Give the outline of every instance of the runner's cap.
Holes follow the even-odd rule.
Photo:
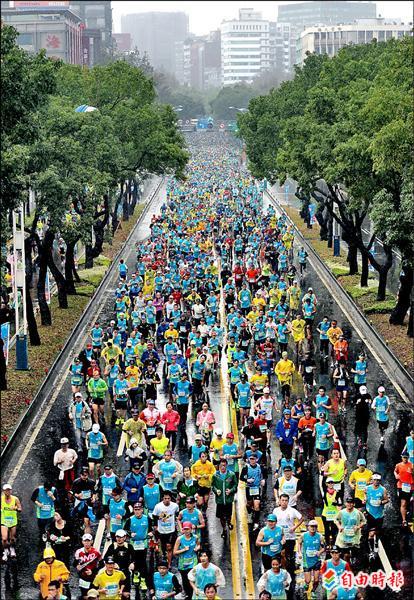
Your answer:
[[[6,483],[7,484],[4,484],[2,489],[5,490],[12,489],[12,486],[10,484]]]
[[[234,434],[231,432],[230,432],[225,436],[228,438],[234,439]]]
[[[366,386],[362,386],[359,388],[359,392],[362,394],[366,394],[367,392],[368,391]]]
[[[87,591],[87,595],[86,598],[99,598],[99,593],[97,589],[91,589]]]
[[[115,560],[114,559],[112,556],[109,556],[104,559],[104,560],[106,564],[115,564]]]
[[[288,409],[284,409],[283,414],[286,415],[290,415],[291,413],[292,412]]]
[[[264,387],[263,389],[263,393],[270,393],[270,388],[268,387]]]
[[[149,473],[146,475],[146,479],[155,479],[155,475],[153,473]]]
[[[267,517],[267,521],[276,522],[277,522],[277,516],[274,514],[269,514]]]
[[[383,392],[385,392],[385,387],[383,386],[379,386],[378,389],[378,393]]]
[[[376,473],[372,475],[372,479],[375,480],[381,480],[382,478],[380,474]]]
[[[186,521],[182,523],[182,527],[183,531],[185,529],[190,529],[191,531],[192,527],[192,523],[188,521]]]
[[[80,392],[76,392],[74,396],[75,396],[76,399],[78,397],[83,398],[82,393]]]
[[[99,432],[100,431],[100,427],[99,424],[96,423],[92,425],[92,432],[95,433]]]
[[[120,529],[116,531],[115,536],[118,537],[126,537],[127,534],[125,530],[121,529]]]
[[[293,470],[292,467],[293,466],[287,465],[283,468],[283,471],[291,471]]]
[[[329,483],[334,483],[334,479],[332,477],[328,477],[330,478],[327,478],[326,482]]]
[[[218,436],[222,436],[223,434],[223,430],[220,428],[216,428],[215,430],[215,434]]]
[[[66,437],[62,437],[60,440],[60,442],[62,445],[65,444],[69,444],[69,439]]]
[[[186,498],[186,502],[193,503],[197,502],[196,501],[196,499],[192,496],[190,496]]]
[[[81,469],[81,473],[89,473],[89,471],[88,467],[84,466]]]
[[[194,437],[195,440],[202,440],[202,435],[200,434],[196,434]]]
[[[258,411],[258,414],[262,414],[260,415],[266,414],[266,410],[264,409],[262,409]]]
[[[401,451],[401,456],[404,457],[409,457],[409,453],[407,451],[403,451],[402,453]]]
[[[353,497],[349,496],[345,498],[345,502],[354,503],[355,501]]]
[[[366,466],[366,464],[367,464],[365,459],[361,458],[359,460],[358,458],[357,465],[360,466]]]
[[[92,541],[93,539],[92,535],[88,533],[84,533],[82,537],[82,541]]]
[[[340,550],[338,546],[334,545],[331,549],[331,552],[335,552],[340,553]]]
[[[310,520],[308,524],[308,526],[316,526],[317,528],[318,524],[316,520]]]
[[[155,405],[155,400],[153,399],[149,399],[148,402],[148,404],[151,404]]]

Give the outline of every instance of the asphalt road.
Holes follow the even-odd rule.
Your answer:
[[[59,438],[66,435],[74,445],[73,431],[67,417],[67,409],[71,395],[69,378],[66,371],[61,373],[61,383],[55,390],[56,396],[48,414],[39,415],[41,427],[35,439],[30,435],[16,451],[11,464],[3,475],[3,481],[13,479],[13,489],[24,504],[17,549],[18,557],[20,589],[17,595],[8,594],[4,589],[2,580],[2,597],[29,600],[37,598],[37,588],[32,579],[32,575],[39,560],[40,550],[34,506],[29,499],[33,490],[54,475],[53,454],[59,447]],[[385,385],[388,394],[393,398],[390,427],[386,433],[385,448],[380,450],[378,429],[373,417],[369,427],[368,467],[383,473],[383,481],[391,496],[392,501],[386,509],[386,529],[383,542],[393,567],[401,567],[406,575],[412,568],[412,541],[407,534],[402,533],[396,501],[393,467],[397,461],[409,428],[410,409],[397,396],[395,390],[368,351],[369,368],[368,375],[368,388],[372,394],[380,384]],[[220,538],[221,529],[216,520],[213,500],[208,508],[208,539],[213,555],[212,561],[221,567],[226,577],[226,585],[219,595],[224,599],[234,598],[232,583],[233,569],[239,569],[242,576],[246,566],[240,551],[238,563],[230,560],[229,542]],[[337,303],[309,266],[304,286],[312,286],[318,298],[319,304],[317,319],[325,314],[337,318],[341,326],[350,326]],[[356,467],[356,441],[354,433],[354,412],[352,406],[343,419],[335,408],[333,421],[349,461],[349,473]],[[126,252],[127,261],[130,268],[135,264],[134,243],[148,236],[151,214],[158,211],[165,198],[165,188],[153,199],[153,205],[136,231]],[[227,421],[227,399],[221,380],[217,377],[210,385],[209,392],[212,410],[216,413],[216,422],[224,428]],[[110,282],[97,302],[96,310],[103,322],[109,321],[113,314],[113,294],[116,279]],[[300,502],[298,506],[307,519],[318,513],[319,505],[318,481],[315,476],[307,491],[308,500]],[[112,431],[110,437],[111,446],[108,455],[118,475],[124,475],[128,470],[122,458],[115,458],[120,435]],[[260,577],[260,556],[254,545],[254,538],[250,535],[250,542],[254,581]],[[268,482],[268,493],[263,515],[274,509],[271,473]],[[354,331],[351,343],[351,357],[361,348],[361,341]],[[273,442],[271,466],[274,472],[279,456],[278,446]],[[81,338],[73,348],[67,362],[68,367],[73,357],[80,350],[82,343]],[[413,597],[408,586],[397,596],[403,600]],[[164,392],[159,390],[158,407],[164,409],[166,398]],[[187,427],[189,442],[193,440],[194,426],[190,420]],[[329,377],[320,375],[318,382],[330,388]],[[177,459],[184,464],[188,463],[187,456],[178,450]],[[392,598],[388,590],[382,595],[377,590],[375,598]],[[238,539],[239,549],[246,540]],[[236,505],[240,517],[241,507]]]

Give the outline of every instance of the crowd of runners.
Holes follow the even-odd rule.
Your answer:
[[[41,599],[65,599],[71,596],[82,599],[171,598],[218,599],[226,584],[222,566],[231,559],[229,541],[237,524],[235,517],[242,493],[247,508],[252,552],[261,557],[262,573],[255,582],[256,597],[263,600],[304,597],[350,599],[361,597],[363,588],[343,586],[339,577],[345,572],[371,572],[379,568],[378,548],[390,495],[379,474],[367,466],[368,422],[376,420],[381,445],[390,419],[390,400],[383,385],[367,386],[367,358],[363,349],[350,353],[348,332],[335,314],[325,314],[311,285],[306,252],[297,242],[287,221],[264,203],[262,191],[239,160],[240,151],[227,142],[207,147],[193,139],[186,182],[168,180],[166,198],[159,214],[152,217],[150,237],[136,245],[136,265],[121,260],[111,319],[93,324],[88,343],[70,367],[71,395],[66,416],[73,425],[73,436],[62,438],[54,456],[55,479],[40,481],[32,496],[32,506],[20,506],[18,490],[3,484],[1,523],[4,565],[16,559],[15,540],[19,511],[32,512],[38,524],[39,563],[34,574]],[[407,527],[413,488],[414,430],[401,444],[401,458],[394,470],[402,527]],[[353,404],[358,448],[347,462],[332,422],[340,415],[345,417]],[[224,538],[221,565],[211,563],[212,531]],[[322,588],[320,578],[332,570],[336,583],[329,592]],[[94,548],[98,528],[103,536],[104,550]],[[320,384],[321,375],[329,375],[330,386]]]

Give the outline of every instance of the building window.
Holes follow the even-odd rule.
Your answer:
[[[364,44],[365,42],[365,31],[359,31],[358,34],[358,44]]]
[[[17,40],[18,44],[22,46],[29,45],[33,45],[33,33],[20,33]]]
[[[371,42],[373,38],[373,31],[366,31],[366,42]]]
[[[384,41],[385,39],[385,32],[383,31],[379,31],[378,34],[378,41]]]

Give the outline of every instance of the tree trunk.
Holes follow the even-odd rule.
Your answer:
[[[361,258],[362,260],[362,269],[361,273],[360,286],[363,287],[368,287],[369,269],[369,261],[368,256],[363,253],[362,254]]]
[[[358,273],[358,250],[357,246],[353,243],[348,242],[348,252],[347,261],[349,264],[349,275],[353,275]]]
[[[327,225],[327,247],[329,248],[333,248],[333,220],[332,216],[329,212],[328,214]]]
[[[408,336],[412,338],[414,337],[414,303],[412,300],[410,307],[409,320],[407,330],[407,336]]]
[[[411,302],[411,296],[414,280],[414,271],[412,266],[403,266],[400,276],[400,286],[398,292],[397,303],[391,313],[389,320],[390,324],[398,325],[402,325],[408,310],[409,310]]]
[[[327,219],[325,218],[324,211],[324,206],[323,204],[319,204],[315,216],[317,220],[320,227],[320,240],[323,241],[327,241],[328,239],[328,234]]]
[[[57,297],[58,295],[59,308],[63,309],[67,309],[68,305],[66,285],[66,281],[64,276],[54,262],[53,258],[52,253],[49,253],[48,261],[48,265],[51,272],[52,273],[56,283],[58,292]]]
[[[127,191],[124,193],[122,206],[123,212],[123,221],[128,221],[129,219],[129,206],[128,197],[128,193]]]
[[[377,300],[381,301],[385,300],[386,296],[386,291],[387,279],[389,271],[392,265],[393,260],[393,256],[391,247],[384,243],[383,248],[384,252],[386,256],[386,259],[383,265],[381,265],[379,272],[379,281],[377,293]]]
[[[46,301],[46,278],[48,258],[49,254],[51,255],[53,242],[53,235],[48,229],[41,243],[38,243],[39,261],[39,274],[37,282],[37,300],[39,304],[40,316],[42,325],[48,326],[52,324],[52,317],[48,303]]]
[[[29,338],[31,346],[37,346],[42,345],[38,331],[31,294],[30,292],[32,283],[33,274],[32,251],[32,241],[30,237],[25,239],[25,276],[26,298],[26,313]]]
[[[93,263],[94,258],[95,258],[92,245],[90,244],[86,244],[85,247],[85,269],[88,269],[93,268],[94,264]]]
[[[76,295],[76,289],[74,279],[74,273],[76,273],[75,263],[74,256],[74,249],[77,242],[70,242],[65,244],[67,245],[66,251],[65,272],[66,288],[67,294],[72,295]]]

